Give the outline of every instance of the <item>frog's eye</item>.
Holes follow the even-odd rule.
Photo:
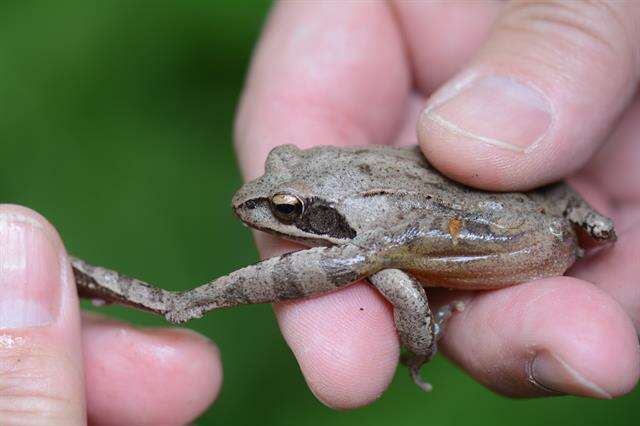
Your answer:
[[[272,210],[277,218],[287,223],[291,223],[303,213],[303,202],[297,197],[291,194],[279,193],[272,196],[271,201]]]

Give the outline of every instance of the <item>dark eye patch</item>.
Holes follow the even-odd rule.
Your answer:
[[[295,223],[297,227],[303,231],[319,235],[326,235],[334,238],[347,239],[351,239],[356,236],[356,232],[348,223],[345,218],[330,205],[323,200],[319,199],[312,199],[309,203],[302,216]]]

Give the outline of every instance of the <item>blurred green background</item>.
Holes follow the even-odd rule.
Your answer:
[[[0,201],[26,205],[41,212],[59,229],[70,251],[95,262],[173,289],[190,287],[257,260],[250,233],[233,218],[229,205],[232,194],[240,183],[231,144],[233,116],[250,55],[269,7],[268,1],[148,1],[136,0],[39,2],[20,0],[0,1]],[[225,371],[225,384],[217,403],[196,422],[200,425],[261,424],[348,425],[358,423],[371,425],[412,424],[447,425],[471,424],[504,425],[560,424],[565,425],[640,425],[640,391],[613,401],[595,401],[570,397],[523,401],[506,399],[492,394],[439,356],[425,371],[437,390],[425,396],[411,384],[402,368],[388,391],[373,406],[350,412],[334,412],[321,405],[308,390],[296,363],[280,335],[269,306],[252,306],[213,313],[188,325],[212,338],[221,348]],[[103,310],[141,325],[164,325],[159,318],[116,307]]]

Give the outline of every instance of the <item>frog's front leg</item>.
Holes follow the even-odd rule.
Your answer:
[[[537,200],[551,212],[559,216],[563,216],[571,223],[575,226],[581,229],[597,243],[603,243],[612,242],[617,239],[613,223],[611,219],[601,214],[583,199],[581,195],[565,183],[557,183],[528,193],[533,198]]]
[[[420,368],[433,357],[437,350],[437,339],[441,336],[445,321],[450,317],[454,310],[462,310],[462,305],[458,302],[446,305],[440,309],[433,316],[429,305],[425,291],[419,282],[412,276],[398,269],[385,269],[370,276],[369,280],[394,307],[394,317],[396,328],[402,344],[406,347],[409,353],[404,362],[409,369],[410,375],[415,384],[425,391],[432,391],[432,386],[420,377]]]

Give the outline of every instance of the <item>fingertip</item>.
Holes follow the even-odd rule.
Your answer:
[[[557,304],[558,310],[565,306],[566,313],[558,314],[546,321],[548,331],[545,336],[546,350],[539,350],[532,364],[531,377],[534,383],[542,383],[544,387],[574,395],[605,399],[621,396],[631,391],[636,385],[640,376],[640,349],[636,332],[631,320],[621,306],[609,295],[592,284],[574,278],[564,277],[561,281],[564,289],[547,299],[558,299]],[[551,300],[544,300],[540,302],[551,304]]]
[[[0,382],[4,383],[0,390],[0,424],[17,424],[36,419],[57,418],[59,422],[82,423],[85,417],[84,387],[80,338],[80,317],[75,286],[63,244],[54,228],[44,217],[25,207],[3,204],[0,208],[0,325],[6,343],[0,346]]]
[[[441,89],[428,102],[418,119],[416,131],[421,148],[432,164],[448,177],[471,186],[489,190],[524,190],[559,179],[578,159],[577,155],[563,163],[562,173],[556,170],[559,165],[557,159],[563,157],[565,144],[550,143],[550,138],[563,139],[557,134],[556,121],[556,110],[549,97],[528,81],[522,81],[513,76],[494,74],[490,71],[468,71],[456,77]]]
[[[637,336],[630,320],[620,306],[605,293],[588,283],[570,277],[561,277],[539,281],[478,295],[461,316],[453,318],[442,343],[444,351],[480,381],[501,394],[518,397],[547,396],[561,394],[569,394],[599,398],[608,398],[622,395],[630,391],[638,381],[640,360]]]
[[[627,50],[628,41],[636,38],[639,10],[624,3],[615,3],[605,9],[598,4],[574,2],[569,4],[553,1],[542,4],[538,2],[508,3],[495,23],[491,35],[470,64],[431,97],[418,125],[419,140],[428,158],[445,174],[469,185],[491,190],[524,190],[567,177],[583,167],[602,144],[635,93],[637,80],[636,49]]]
[[[376,400],[388,386],[396,369],[399,353],[399,345],[389,306],[375,291],[365,284],[356,284],[343,290],[309,300],[278,305],[276,309],[283,334],[295,355],[311,391],[322,402],[329,407],[341,410],[351,409],[367,405]]]
[[[136,329],[115,321],[92,318],[85,321],[83,333],[87,390],[87,409],[90,420],[96,424],[103,424],[104,419],[110,419],[111,424],[153,425],[158,424],[187,424],[203,412],[217,398],[222,382],[222,370],[219,351],[211,341],[193,331],[185,329]]]
[[[346,146],[358,146],[372,143],[385,144],[393,138],[404,112],[405,101],[410,89],[411,77],[401,35],[390,7],[382,2],[346,2],[337,7],[333,4],[320,2],[279,2],[273,9],[264,35],[255,53],[244,93],[239,105],[235,128],[235,139],[241,168],[246,179],[259,175],[266,154],[276,145],[291,143],[303,147],[327,144]]]
[[[4,222],[9,222],[16,221],[25,223],[44,233],[49,238],[51,243],[59,250],[64,252],[64,246],[61,238],[55,227],[42,215],[38,212],[30,208],[24,206],[13,204],[0,204],[0,220]]]
[[[220,351],[216,344],[205,336],[193,330],[185,328],[160,328],[146,330],[148,335],[159,340],[163,340],[169,346],[179,348],[180,354],[173,355],[166,365],[172,368],[176,376],[182,379],[180,384],[184,389],[176,388],[177,393],[188,395],[194,392],[198,392],[197,399],[191,399],[191,411],[197,415],[202,412],[217,399],[223,383],[223,372]]]

